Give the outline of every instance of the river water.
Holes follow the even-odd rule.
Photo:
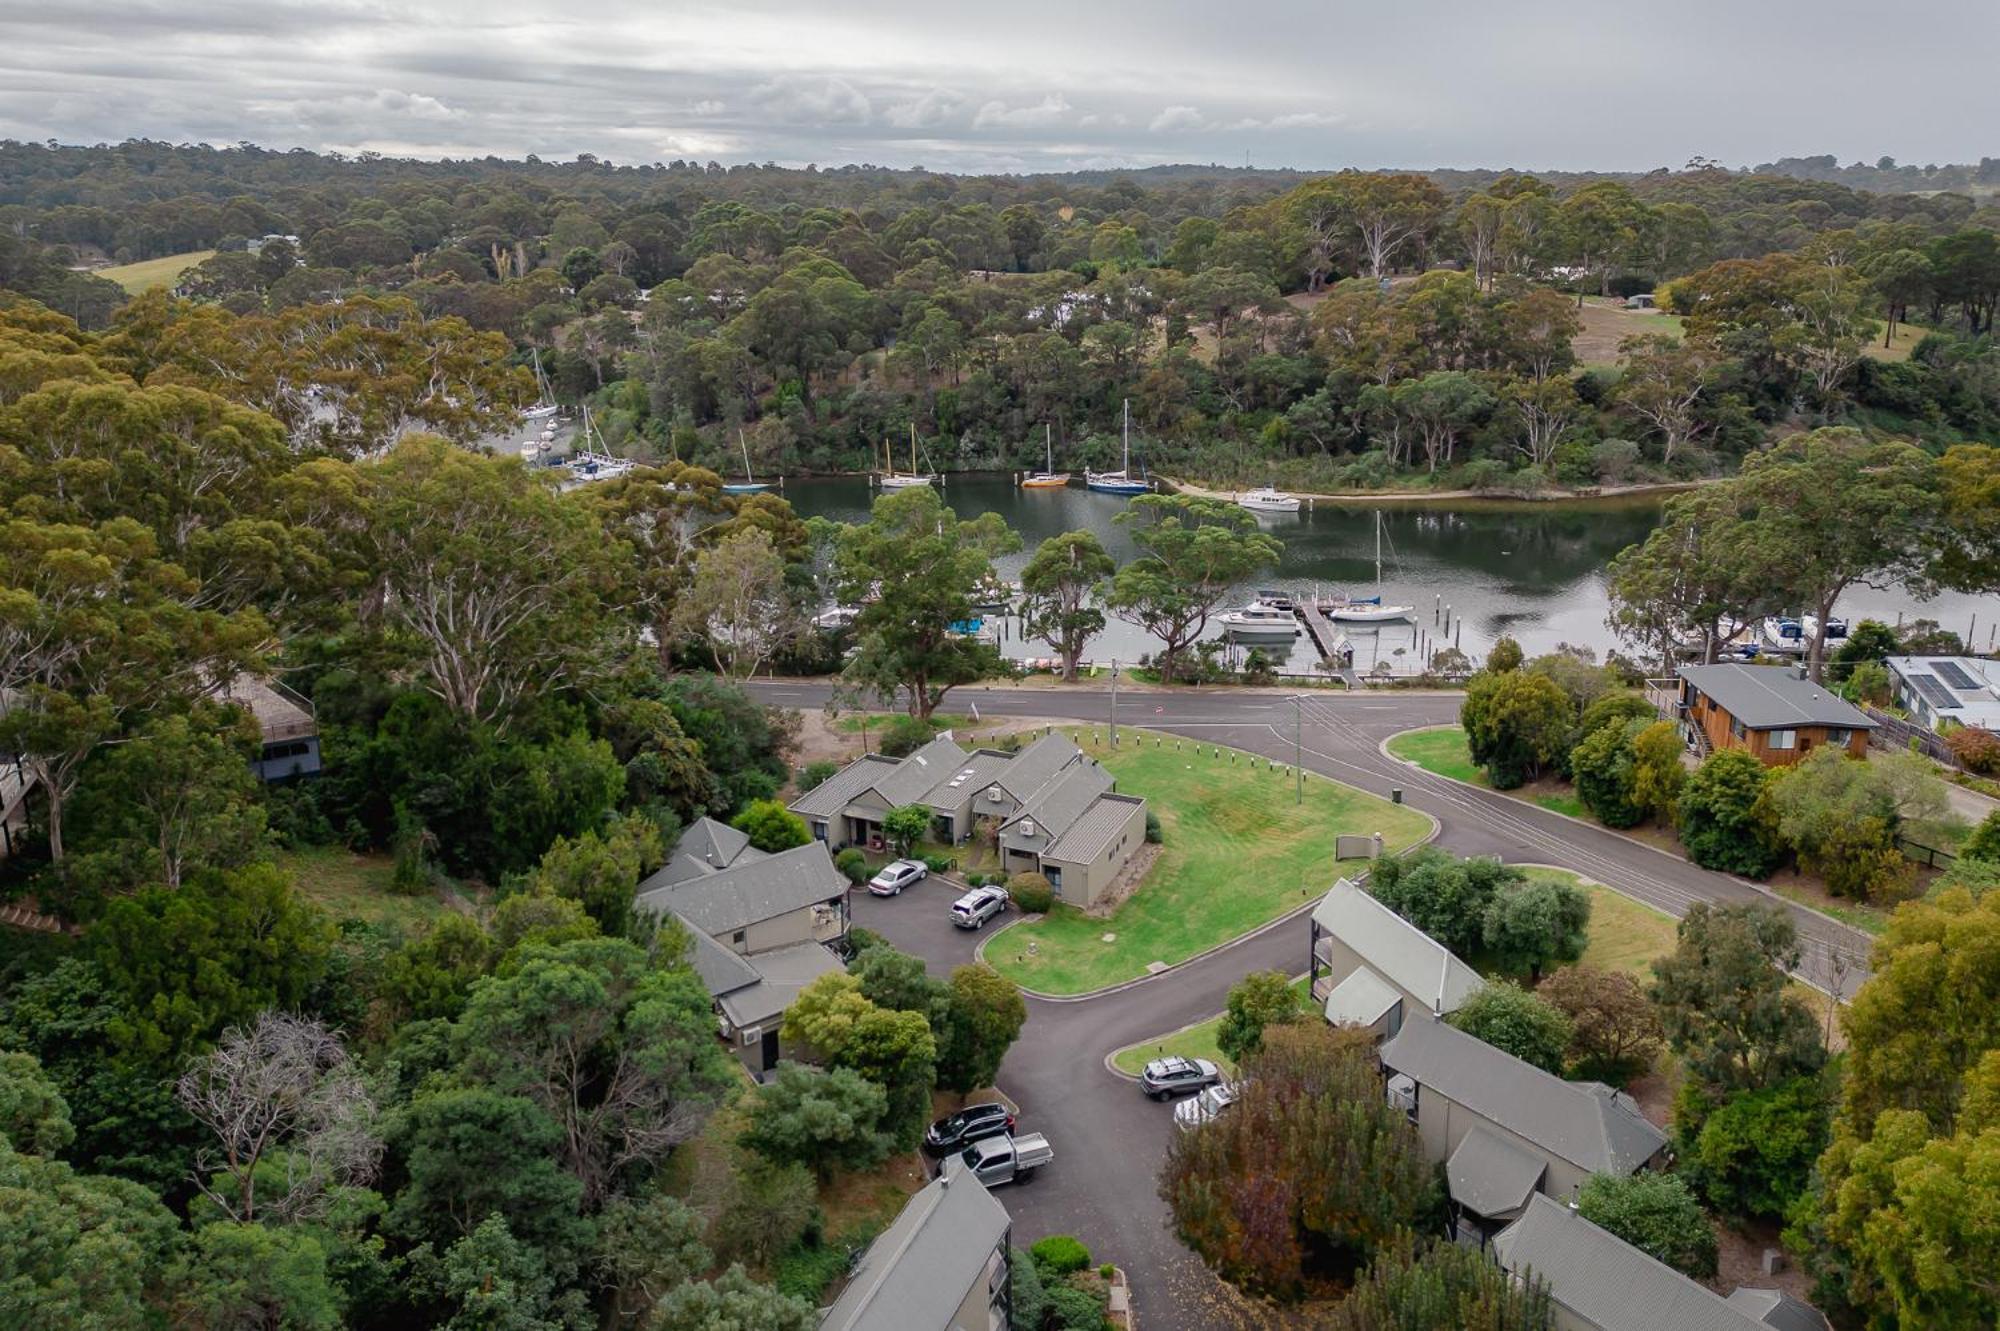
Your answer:
[[[1450,640],[1478,659],[1501,634],[1514,636],[1530,656],[1567,642],[1603,651],[1618,644],[1607,626],[1603,568],[1618,551],[1645,538],[1660,519],[1658,499],[1634,497],[1573,504],[1484,501],[1386,504],[1380,507],[1325,503],[1295,515],[1259,515],[1260,526],[1284,546],[1278,567],[1242,587],[1242,601],[1257,587],[1336,589],[1416,607],[1413,622],[1374,628],[1346,625],[1359,671],[1385,660],[1400,673],[1415,668],[1420,632],[1426,650]],[[1023,553],[997,561],[1002,575],[1013,579],[1039,541],[1067,530],[1092,529],[1121,564],[1137,553],[1125,529],[1114,520],[1129,501],[1084,490],[1079,482],[1064,490],[1022,490],[1008,474],[950,475],[942,495],[962,518],[997,511],[1023,539]],[[1858,589],[1842,600],[1837,612],[1850,620],[1932,617],[1963,636],[1977,616],[1976,643],[1983,650],[2000,614],[2000,599],[1947,595],[1922,603],[1903,590]],[[800,515],[861,522],[877,493],[863,477],[793,480],[782,491]],[[1158,647],[1149,634],[1114,618],[1086,655],[1131,660]],[[1011,658],[1048,655],[1046,645],[1018,638],[1018,622],[1008,621],[1002,650]],[[1309,673],[1318,658],[1309,638],[1300,637],[1283,669]],[[1382,579],[1375,582],[1375,514],[1382,513]],[[1259,644],[1268,655],[1285,649]]]

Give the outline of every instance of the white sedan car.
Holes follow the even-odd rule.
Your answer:
[[[909,859],[899,859],[887,865],[868,882],[868,889],[872,894],[884,896],[899,895],[903,889],[928,877],[928,867],[920,861]]]

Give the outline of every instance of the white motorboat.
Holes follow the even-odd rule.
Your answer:
[[[1120,470],[1113,472],[1098,472],[1086,469],[1086,488],[1095,492],[1125,495],[1135,495],[1150,492],[1151,483],[1143,478],[1133,478],[1130,473],[1129,426],[1129,400],[1123,407],[1123,462]]]
[[[1258,513],[1297,513],[1303,504],[1298,497],[1267,486],[1239,494],[1236,501],[1239,507]]]
[[[1297,636],[1301,631],[1295,614],[1253,601],[1250,605],[1218,615],[1217,620],[1229,638],[1240,641],[1271,641],[1288,640]]]
[[[1408,620],[1414,613],[1414,606],[1384,604],[1379,591],[1375,595],[1367,597],[1350,596],[1322,605],[1322,611],[1332,620],[1350,623],[1375,624]],[[1381,584],[1383,530],[1381,513],[1378,509],[1375,513],[1375,582],[1378,590]]]
[[[1254,604],[1292,613],[1296,608],[1296,600],[1290,592],[1282,589],[1265,588],[1256,590],[1253,599]]]

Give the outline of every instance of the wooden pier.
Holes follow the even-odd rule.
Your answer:
[[[1335,644],[1344,638],[1342,632],[1326,617],[1313,600],[1301,598],[1296,601],[1294,609],[1323,660],[1332,667],[1331,673],[1344,681],[1349,688],[1359,687],[1360,681],[1352,668],[1350,647],[1347,661],[1335,655]]]

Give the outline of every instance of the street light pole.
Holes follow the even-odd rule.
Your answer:
[[[1118,663],[1116,658],[1112,658],[1111,665],[1110,712],[1109,729],[1109,746],[1115,749],[1117,743],[1116,722],[1116,712],[1118,669]]]
[[[1291,697],[1295,707],[1295,803],[1302,806],[1303,798],[1302,739],[1302,695],[1295,695]]]

